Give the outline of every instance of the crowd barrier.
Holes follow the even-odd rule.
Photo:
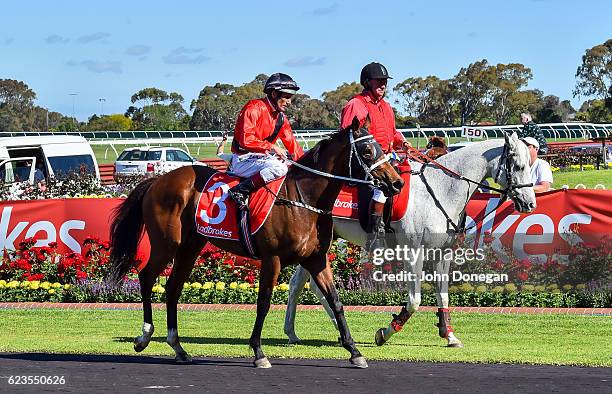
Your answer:
[[[604,235],[612,235],[612,190],[558,190],[541,194],[537,198],[538,209],[528,214],[521,214],[515,211],[512,202],[508,201],[498,206],[499,195],[489,194],[476,194],[468,204],[466,224],[469,233],[475,236],[478,245],[483,245],[485,232],[490,232],[493,237],[493,246],[506,246],[512,248],[518,257],[538,258],[555,254],[562,257],[577,241],[595,242]],[[93,199],[66,199],[0,202],[0,249],[15,249],[24,238],[37,237],[36,246],[45,246],[52,242],[57,242],[59,250],[81,252],[81,244],[86,237],[92,236],[104,241],[109,239],[110,218],[113,210],[123,200],[107,198]],[[148,253],[148,242],[146,238],[140,252],[144,259]]]

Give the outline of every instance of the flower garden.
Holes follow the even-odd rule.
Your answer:
[[[544,264],[513,258],[511,251],[505,250],[506,260],[491,247],[492,236],[484,234],[485,258],[460,267],[462,273],[502,273],[508,275],[509,282],[488,284],[463,282],[451,282],[449,288],[450,303],[454,306],[592,307],[612,307],[612,237],[604,236],[595,243],[585,243],[572,247],[565,262],[552,255]],[[82,253],[59,253],[55,243],[40,247],[35,246],[36,240],[31,238],[23,240],[15,250],[5,250],[0,264],[0,302],[141,302],[137,273],[134,269],[119,288],[112,287],[104,281],[109,271],[109,242],[88,236],[83,242]],[[258,262],[240,258],[217,250],[204,250],[199,256],[189,279],[185,285],[179,303],[256,303],[258,288]],[[373,271],[396,272],[402,269],[402,265],[386,263],[381,266],[360,262],[360,247],[339,240],[333,244],[328,256],[332,265],[341,300],[346,305],[404,305],[407,298],[406,283],[383,286],[371,281]],[[141,179],[137,177],[109,187],[100,185],[94,177],[83,173],[50,180],[42,187],[26,187],[19,191],[20,199],[41,199],[71,196],[116,197],[127,194]],[[273,303],[282,304],[287,302],[288,283],[295,267],[287,267],[282,271],[272,299]],[[154,288],[153,302],[165,302],[165,284],[172,267],[167,267]],[[436,305],[435,288],[425,281],[422,285],[422,305]],[[301,293],[300,303],[315,304],[319,301],[311,291]],[[469,240],[462,239],[463,246],[470,247]],[[0,199],[6,199],[7,195],[0,195]]]
[[[487,285],[478,283],[453,283],[449,288],[450,303],[454,306],[594,307],[612,307],[612,292],[610,287],[612,239],[604,236],[598,245],[589,244],[576,247],[571,251],[569,263],[565,264],[551,260],[544,264],[535,264],[527,260],[505,263],[492,251],[487,252],[487,258],[477,265],[473,264],[461,268],[462,272],[493,273],[506,273],[510,279],[509,283]],[[83,243],[83,253],[58,253],[56,243],[41,247],[34,246],[36,240],[31,238],[24,240],[15,251],[5,251],[0,266],[0,302],[141,302],[137,272],[133,270],[120,287],[109,286],[104,280],[109,271],[109,243],[90,236]],[[257,276],[258,262],[238,258],[222,251],[206,250],[199,255],[189,281],[185,283],[180,302],[187,303],[251,304],[256,302],[258,289]],[[341,300],[346,305],[404,305],[407,295],[401,286],[381,289],[367,280],[375,269],[390,272],[397,268],[387,264],[377,267],[367,263],[359,263],[359,247],[342,241],[334,243],[328,256],[332,264]],[[281,274],[271,302],[278,304],[286,303],[289,288],[288,283],[295,267],[287,267]],[[172,267],[167,267],[153,289],[153,302],[165,302],[165,284]],[[422,284],[422,305],[436,305],[435,289],[430,282]],[[305,304],[315,304],[319,301],[311,291],[304,291],[299,302]]]

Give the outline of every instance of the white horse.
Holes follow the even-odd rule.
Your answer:
[[[476,143],[438,158],[438,163],[462,176],[459,177],[431,164],[423,166],[417,163],[411,163],[413,172],[422,172],[411,176],[408,207],[403,219],[392,223],[399,246],[444,250],[452,245],[469,200],[478,188],[478,184],[489,177],[494,177],[503,189],[503,193],[513,200],[516,210],[520,212],[532,212],[536,206],[535,194],[532,188],[528,150],[515,133],[510,136],[506,135],[504,140],[498,139]],[[407,282],[409,293],[406,306],[393,319],[388,327],[379,329],[374,337],[378,346],[382,345],[401,329],[406,322],[418,309],[421,302],[421,275],[423,268],[423,253],[404,268],[418,278]],[[309,273],[299,266],[290,281],[290,288],[284,330],[291,344],[301,341],[295,332],[295,319],[297,300],[309,277]],[[461,341],[456,337],[450,324],[448,289],[448,280],[436,280],[439,335],[446,340],[449,347],[462,347]],[[364,246],[367,235],[357,220],[334,218],[334,228],[336,235],[353,243]],[[448,274],[452,256],[445,253],[440,260],[428,259],[435,267],[435,272]],[[311,281],[311,286],[333,321],[333,314],[316,285]]]

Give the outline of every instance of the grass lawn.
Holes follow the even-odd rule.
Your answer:
[[[553,173],[553,187],[558,189],[567,184],[570,188],[574,188],[578,184],[583,184],[587,188],[592,189],[598,184],[604,185],[607,190],[612,189],[612,169],[605,170],[596,170],[574,171],[558,171]]]
[[[472,313],[453,313],[453,325],[465,345],[462,349],[444,347],[445,343],[437,334],[437,330],[433,325],[437,320],[432,313],[416,314],[403,331],[395,335],[387,345],[379,348],[372,342],[375,330],[389,323],[390,314],[349,312],[347,318],[353,335],[362,353],[369,359],[451,362],[516,363],[597,366],[612,367],[612,344],[609,340],[612,324],[611,317],[552,315],[495,315]],[[87,311],[59,310],[0,310],[0,352],[30,352],[108,354],[133,354],[132,341],[140,332],[142,322],[140,311],[91,310]],[[179,312],[179,331],[185,349],[193,356],[253,357],[248,342],[255,316],[252,311]],[[323,311],[307,311],[297,313],[297,331],[305,344],[288,348],[282,329],[284,312],[272,311],[268,316],[264,330],[263,340],[264,350],[269,357],[316,358],[348,359],[348,353],[336,344],[337,333]],[[154,311],[156,331],[153,340],[143,354],[173,357],[174,353],[166,343],[165,311]]]

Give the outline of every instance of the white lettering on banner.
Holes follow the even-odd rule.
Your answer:
[[[353,203],[353,201],[352,200],[348,201],[341,201],[340,199],[336,199],[334,203],[334,207],[339,208],[343,208],[358,209],[358,203]]]
[[[73,229],[85,230],[85,222],[78,220],[69,220],[61,224],[59,234],[60,234],[60,238],[64,244],[77,253],[81,253],[81,247],[79,243],[70,235],[69,231]]]
[[[528,257],[527,253],[523,250],[526,244],[549,244],[553,242],[555,229],[554,224],[551,218],[544,214],[532,214],[523,219],[518,225],[513,240],[513,249],[518,258],[521,259]],[[547,261],[547,254],[537,254],[535,255],[530,255],[529,259],[533,261],[543,263]],[[540,226],[542,230],[542,233],[537,235],[531,235],[527,234],[528,229],[533,226]]]
[[[565,216],[560,220],[558,228],[559,233],[560,237],[566,241],[569,245],[574,246],[584,241],[574,232],[572,232],[570,226],[573,224],[590,224],[592,219],[591,215],[585,214],[580,214],[577,213],[573,214],[569,214]]]
[[[8,229],[10,221],[11,214],[13,207],[8,206],[3,209],[0,221],[0,243],[1,241],[0,249],[6,249],[15,250],[14,242],[21,232],[25,229],[29,222],[20,222],[14,227],[13,231],[9,233]]]
[[[2,211],[0,222],[0,249],[15,250],[15,241],[27,227],[27,230],[23,237],[28,238],[33,237],[43,230],[46,234],[46,239],[38,239],[34,246],[39,247],[48,245],[52,242],[56,242],[57,238],[57,231],[55,225],[48,221],[40,221],[32,223],[28,228],[29,222],[18,222],[13,229],[9,231],[10,220],[13,206],[5,206]],[[68,220],[60,225],[59,236],[60,240],[68,247],[76,253],[81,253],[81,246],[69,232],[71,230],[85,230],[85,222],[80,220]]]
[[[47,234],[45,239],[39,238],[34,245],[36,247],[46,246],[50,243],[56,241],[57,237],[56,230],[52,222],[46,221],[38,221],[40,222],[33,223],[28,229],[25,235],[25,238],[30,238],[35,236],[39,232],[43,231]]]
[[[529,255],[524,251],[525,245],[534,244],[553,244],[555,231],[559,232],[559,236],[571,246],[575,245],[583,241],[570,227],[575,224],[591,224],[592,216],[588,214],[572,213],[564,216],[560,219],[556,229],[552,218],[545,214],[534,214],[528,215],[518,222],[517,226],[512,238],[512,251],[518,259],[528,258],[534,261],[545,262],[548,258],[546,254]],[[491,247],[503,257],[508,258],[501,241],[501,237],[518,221],[521,215],[513,214],[506,216],[494,229],[493,226],[497,212],[492,210],[498,205],[498,198],[490,198],[487,203],[478,241],[477,248],[483,248],[484,240],[483,234],[489,233],[492,238]],[[531,226],[540,226],[542,230],[541,234],[526,234]],[[466,215],[466,226],[476,223],[472,217]],[[469,233],[476,235],[477,229],[471,229]],[[566,258],[569,256],[557,254],[558,258]]]
[[[226,183],[222,182],[215,182],[206,192],[213,193],[220,188],[222,192],[220,196],[214,196],[212,200],[212,206],[217,205],[219,208],[219,212],[217,216],[213,218],[209,217],[206,209],[202,209],[199,216],[201,220],[212,225],[220,224],[225,218],[227,214],[227,207],[224,202],[228,196],[229,187]]]

